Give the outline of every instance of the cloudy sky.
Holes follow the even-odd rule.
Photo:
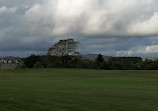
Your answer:
[[[54,43],[61,39],[73,38],[80,43],[77,49],[84,54],[91,53],[101,53],[106,55],[115,56],[126,56],[157,57],[158,55],[158,0],[0,0],[0,56],[27,56],[31,54],[45,54],[48,48]]]

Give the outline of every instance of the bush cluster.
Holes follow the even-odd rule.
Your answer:
[[[88,59],[81,56],[67,56],[65,60],[66,67],[63,64],[61,57],[47,55],[43,56],[32,55],[28,57],[23,59],[24,60],[24,64],[20,67],[23,68],[58,68],[74,68],[87,69],[91,69],[108,70],[157,70],[158,68],[158,61],[153,61],[147,60],[143,61],[142,58],[138,57],[113,57],[106,59],[103,58],[101,54],[99,54],[97,58],[93,59]]]

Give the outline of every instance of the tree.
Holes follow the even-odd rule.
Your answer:
[[[45,63],[47,68],[61,68],[62,64],[60,57],[48,55],[47,56],[45,60]]]
[[[75,50],[77,46],[78,42],[77,42],[72,39],[64,39],[66,40],[61,40],[53,45],[52,44],[52,48],[51,46],[48,51],[48,55],[51,55],[56,56],[61,58],[63,66],[66,67],[67,67],[67,59],[69,56],[80,55],[80,53]]]
[[[98,66],[103,62],[104,62],[104,59],[102,55],[100,54],[99,54],[96,59],[96,62]]]
[[[24,59],[24,61],[25,65],[29,68],[33,68],[34,64],[38,61],[40,61],[40,56],[32,55]]]

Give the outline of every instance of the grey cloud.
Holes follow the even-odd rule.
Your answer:
[[[48,1],[44,3],[40,4],[36,4],[29,9],[26,13],[26,17],[31,21],[35,21],[35,19],[38,24],[42,18],[43,21],[41,22],[45,23],[46,21],[53,25],[52,30],[52,35],[55,36],[65,35],[74,33],[77,34],[82,34],[86,36],[99,36],[103,35],[107,37],[110,36],[144,36],[157,35],[158,33],[156,25],[157,23],[156,18],[157,20],[157,8],[158,2],[155,0],[138,0],[140,1],[134,0],[123,1],[121,0],[105,0],[100,3],[99,0],[80,0],[76,1],[70,0],[64,1],[66,0],[58,0],[56,1]]]
[[[40,54],[40,51],[45,52],[51,45],[53,43],[60,39],[67,38],[73,38],[81,43],[78,50],[79,50],[83,53],[103,53],[107,55],[121,56],[122,55],[146,55],[146,53],[153,53],[153,56],[157,54],[156,46],[158,45],[157,39],[158,33],[158,21],[157,23],[158,15],[158,1],[154,0],[90,0],[29,0],[0,0],[0,10],[4,9],[0,13],[0,51],[8,51],[12,50],[17,51],[29,51],[27,52],[38,51]],[[143,53],[139,50],[146,50],[149,46],[153,46],[153,50]],[[12,53],[4,53],[7,54],[14,54]]]
[[[0,16],[5,15],[3,14],[8,14],[15,13],[17,9],[18,8],[12,7],[14,8],[8,8],[4,6],[3,6],[1,7],[0,8]]]

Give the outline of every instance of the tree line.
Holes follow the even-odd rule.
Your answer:
[[[39,56],[41,55],[32,55],[23,59],[24,63],[21,67],[22,68],[71,68],[90,69],[109,70],[157,70],[158,68],[158,61],[153,61],[147,60],[143,61],[142,58],[138,57],[113,57],[106,59],[100,54],[94,59],[89,59],[84,57],[78,52],[76,50],[78,42],[77,42],[72,39],[67,39],[65,40],[61,40],[53,45],[48,49],[48,51],[47,55]]]

